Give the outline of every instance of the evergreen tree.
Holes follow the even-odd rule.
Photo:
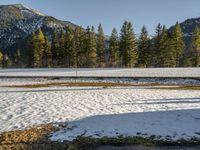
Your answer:
[[[196,27],[193,33],[192,38],[192,48],[193,54],[194,66],[196,67],[200,67],[200,31],[199,27]]]
[[[3,68],[8,68],[12,66],[12,63],[10,59],[6,53],[3,58],[3,63],[2,61]]]
[[[71,45],[71,49],[70,56],[71,62],[70,67],[75,68],[77,68],[77,53],[76,44],[75,37],[73,34],[73,39]]]
[[[93,26],[91,31],[90,27],[87,27],[86,32],[84,43],[84,50],[86,58],[85,66],[86,65],[88,67],[92,68],[96,67],[96,36],[94,32],[94,30]]]
[[[160,40],[160,47],[159,45],[160,50],[160,54],[159,59],[160,57],[159,67],[175,67],[176,65],[176,59],[175,50],[173,46],[172,42],[174,42],[167,30],[165,26],[163,26],[162,35],[161,33]]]
[[[145,26],[143,26],[141,32],[138,43],[138,66],[141,67],[147,67],[148,65],[149,55],[150,51],[149,53],[150,47],[150,41],[147,30]]]
[[[75,63],[77,67],[82,67],[84,63],[85,59],[84,48],[84,46],[85,32],[83,28],[82,27],[78,27],[75,29],[74,36],[75,47],[76,55],[76,61]]]
[[[54,32],[52,38],[51,48],[52,58],[52,63],[54,67],[57,67],[59,63],[58,64],[59,60],[59,56],[60,56],[59,50],[60,46],[59,48],[59,42],[58,33],[56,32]]]
[[[3,59],[3,54],[0,50],[0,67],[2,67]]]
[[[120,54],[122,61],[122,66],[125,67],[131,67],[135,66],[137,56],[136,45],[136,41],[131,22],[129,22],[125,21],[122,27],[120,35]]]
[[[183,55],[185,46],[184,39],[184,37],[179,23],[177,22],[172,32],[172,40],[171,44],[173,45],[173,48],[175,52],[176,62],[176,66],[179,66],[180,64],[180,59]]]
[[[49,67],[47,68],[51,67],[52,63],[52,59],[51,46],[49,42],[47,37],[45,37],[44,51],[42,56],[43,56],[42,60],[43,64],[43,67]]]
[[[119,62],[119,42],[117,30],[114,28],[112,31],[111,36],[109,42],[109,58],[110,66],[112,67],[116,67]]]
[[[45,42],[45,38],[43,33],[41,29],[40,29],[36,31],[36,35],[35,40],[36,49],[35,53],[37,53],[36,56],[40,59],[38,61],[37,59],[35,60],[39,62],[36,62],[37,65],[34,67],[41,67],[42,65],[42,59],[44,51]]]
[[[65,39],[65,51],[64,51],[66,66],[69,67],[73,67],[73,63],[74,59],[73,56],[74,58],[73,54],[74,56],[74,32],[71,26],[67,26],[66,30]]]
[[[156,28],[156,34],[153,39],[153,44],[151,52],[151,61],[150,65],[151,64],[150,66],[155,67],[159,67],[161,62],[160,54],[161,52],[161,47],[160,49],[161,43],[161,37],[163,29],[163,28],[160,23],[159,23]]]
[[[66,43],[65,38],[65,34],[63,30],[62,30],[59,37],[59,41],[58,56],[57,60],[58,62],[58,66],[63,66],[65,63],[65,52],[64,54],[65,50],[65,41]]]
[[[101,23],[98,27],[97,43],[97,63],[98,67],[103,67],[105,64],[105,38],[103,30]]]
[[[29,61],[30,67],[41,67],[42,65],[42,59],[44,50],[45,40],[43,33],[40,28],[39,30],[38,30],[34,33],[32,33],[31,37],[30,37],[28,42],[29,52]]]
[[[28,44],[29,54],[29,67],[34,67],[40,65],[38,64],[39,60],[39,55],[35,55],[37,54],[36,51],[37,53],[36,46],[35,42],[37,41],[35,41],[36,37],[35,32],[33,32],[28,40]]]

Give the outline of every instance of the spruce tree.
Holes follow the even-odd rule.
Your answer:
[[[41,67],[42,65],[42,59],[44,50],[45,42],[45,38],[43,33],[41,29],[40,29],[36,31],[36,35],[35,40],[36,49],[35,53],[38,53],[35,55],[39,56],[39,60],[35,60],[37,61],[39,61],[35,63],[39,63],[34,67]]]
[[[125,67],[134,67],[136,62],[137,57],[136,40],[133,30],[133,28],[131,22],[129,22],[125,21],[122,27],[120,35],[120,55],[122,63],[122,66]]]
[[[58,60],[58,65],[61,66],[63,66],[65,63],[65,53],[64,55],[65,49],[65,41],[66,43],[65,38],[65,34],[63,30],[60,32],[59,41],[58,55],[58,59],[57,62]]]
[[[59,50],[60,46],[59,48],[59,42],[58,33],[56,32],[54,32],[52,38],[51,48],[52,58],[52,63],[54,67],[57,67],[59,63],[58,64],[59,60],[59,56],[60,56]]]
[[[97,42],[97,63],[98,67],[104,67],[105,63],[105,38],[102,26],[100,23],[98,27]]]
[[[77,27],[74,32],[74,39],[75,45],[76,57],[76,61],[75,63],[77,67],[82,67],[84,63],[85,59],[84,48],[84,46],[85,32],[83,28],[81,27]]]
[[[193,33],[192,38],[192,48],[193,54],[194,66],[196,67],[200,67],[200,30],[198,26],[197,25]]]
[[[184,39],[184,37],[179,23],[177,22],[172,32],[172,38],[171,36],[172,41],[171,43],[173,46],[175,52],[176,62],[176,66],[180,66],[180,59],[183,55],[185,46]]]
[[[92,68],[96,67],[96,37],[93,26],[92,29],[92,31],[89,26],[88,26],[86,30],[86,33],[84,43],[84,50],[86,58],[85,64],[87,67]]]
[[[66,62],[65,66],[69,67],[73,67],[73,59],[72,57],[74,56],[72,56],[74,52],[74,40],[73,42],[74,38],[74,32],[71,26],[67,26],[65,36],[65,49],[64,53],[65,59],[65,64]]]
[[[39,66],[38,62],[39,64],[39,57],[40,57],[38,53],[37,54],[36,43],[35,45],[36,41],[36,35],[34,31],[29,38],[28,40],[28,44],[29,56],[29,67],[32,67]]]
[[[145,26],[143,26],[141,32],[138,42],[138,62],[137,62],[139,67],[147,67],[148,65],[149,56],[150,50],[150,41],[147,30]]]
[[[163,26],[162,33],[160,37],[160,47],[159,45],[160,50],[160,54],[159,58],[160,62],[159,63],[159,67],[175,67],[176,65],[176,59],[175,50],[172,43],[173,41],[173,40],[167,30],[165,26]]]
[[[117,30],[114,28],[112,31],[111,36],[109,42],[109,58],[110,66],[112,67],[116,67],[119,62],[119,42]]]
[[[161,47],[160,49],[161,43],[161,36],[163,29],[163,28],[160,23],[159,23],[156,28],[156,33],[153,39],[153,45],[151,51],[151,61],[150,65],[151,64],[150,66],[155,67],[160,67],[161,61],[160,54],[161,56],[160,52],[161,54]]]
[[[45,37],[44,51],[42,56],[43,56],[42,60],[43,64],[43,67],[47,67],[48,68],[52,66],[52,58],[51,47],[50,42],[49,42],[47,37]]]

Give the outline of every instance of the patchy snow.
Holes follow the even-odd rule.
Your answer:
[[[0,78],[0,86],[17,85],[37,84],[40,84],[57,83],[78,82],[101,83],[130,83],[138,85],[150,84],[154,84],[173,85],[200,85],[200,80],[198,79],[180,79],[182,78],[176,79],[158,78],[142,78],[138,79],[128,78],[76,78],[78,79],[74,78]]]
[[[90,68],[78,69],[60,68],[54,69],[56,68],[53,68],[49,69],[0,69],[0,76],[25,76],[23,77],[32,76],[53,76],[70,77],[68,76],[74,77],[78,76],[83,77],[188,77],[199,78],[200,76],[200,68],[132,68],[128,69],[116,68],[104,68],[102,69],[98,68],[88,69]]]
[[[160,136],[165,139],[171,138],[172,139],[187,138],[195,137],[200,138],[200,91],[184,90],[170,90],[148,89],[148,87],[120,87],[112,88],[90,87],[55,87],[30,89],[22,88],[14,88],[0,87],[0,132],[18,129],[23,129],[32,126],[46,123],[67,124],[67,129],[62,129],[52,135],[51,140],[72,140],[81,135],[86,136],[99,137],[108,136],[115,137],[119,135],[130,136],[134,136],[138,135],[147,137],[153,135]],[[32,79],[20,79],[16,82],[23,82],[23,84],[34,82],[46,82],[41,79],[41,81]],[[4,79],[4,81],[1,85],[5,84],[8,85],[16,81],[8,79]]]

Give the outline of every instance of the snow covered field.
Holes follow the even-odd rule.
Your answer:
[[[129,136],[142,136],[147,137],[153,135],[166,139],[174,139],[172,140],[183,138],[188,139],[193,137],[200,138],[200,92],[191,90],[170,90],[150,89],[147,87],[115,87],[110,88],[94,87],[66,87],[30,88],[16,88],[0,87],[0,132],[18,129],[23,129],[27,127],[46,123],[65,124],[68,126],[53,134],[51,138],[53,140],[72,140],[80,135],[84,136],[101,137],[106,136],[115,137],[120,135]],[[1,79],[0,81],[1,85],[26,84],[30,83],[49,82],[45,80],[39,81],[39,79]]]
[[[23,77],[32,76],[50,76],[73,77],[79,76],[80,77],[194,77],[199,78],[200,76],[200,68],[147,68],[133,68],[129,69],[115,68],[108,68],[102,69],[98,68],[88,69],[90,68],[80,69],[70,69],[62,68],[64,69],[58,68],[59,69],[52,68],[50,69],[0,69],[0,76],[25,76]]]

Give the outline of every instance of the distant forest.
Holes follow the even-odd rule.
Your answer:
[[[16,50],[14,55],[4,54],[0,51],[0,67],[9,68],[9,67],[22,68],[26,67],[37,68],[59,67],[68,68],[93,68],[97,67],[101,68],[106,67],[123,67],[121,68],[141,67],[200,67],[200,30],[197,26],[193,33],[189,47],[189,51],[185,49],[184,37],[178,22],[172,30],[168,30],[165,26],[158,24],[156,28],[154,37],[150,37],[145,26],[142,27],[140,35],[137,37],[134,32],[133,27],[131,22],[125,21],[119,34],[115,28],[112,31],[110,37],[105,36],[101,24],[98,26],[98,30],[96,33],[94,27],[87,27],[87,30],[80,27],[73,28],[69,26],[64,30],[60,32],[54,32],[51,38],[45,37],[42,30],[40,29],[33,33],[26,41],[28,55],[26,60],[23,56],[22,58],[20,49]]]

